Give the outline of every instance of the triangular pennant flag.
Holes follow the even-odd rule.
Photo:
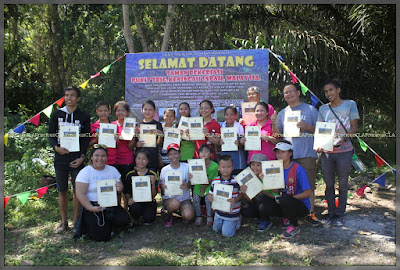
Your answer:
[[[102,69],[101,71],[105,73],[109,73],[108,72],[110,69],[112,64],[111,64],[107,66]]]
[[[364,191],[368,185],[366,185],[356,190],[356,194],[361,197],[365,195]]]
[[[116,61],[116,62],[122,59],[125,55],[124,53],[123,55],[119,57]]]
[[[311,94],[311,102],[313,107],[317,107],[316,106],[318,103],[319,102],[317,97],[313,94]]]
[[[51,116],[51,114],[53,110],[53,104],[49,105],[45,110],[44,108],[43,112],[49,119]]]
[[[373,181],[373,183],[377,183],[383,187],[385,187],[386,177],[386,173],[383,173],[383,174]]]
[[[5,209],[8,202],[10,198],[11,197],[5,197],[4,200],[4,209]]]
[[[4,135],[4,145],[7,146],[8,146],[8,140],[9,134],[8,133]]]
[[[28,199],[30,195],[30,191],[29,191],[16,195],[19,200],[20,200],[23,205],[25,204]]]
[[[87,81],[86,81],[79,86],[83,89],[85,89],[89,81],[88,79]]]
[[[305,95],[308,90],[308,88],[301,82],[300,81],[301,90],[303,95]]]
[[[393,169],[392,171],[394,175],[395,179],[396,177],[396,170]]]
[[[375,153],[375,158],[377,165],[378,168],[385,164],[385,163],[382,159],[381,157],[376,154]]]
[[[348,193],[347,198],[350,198],[351,197],[353,193],[349,192]]]
[[[14,129],[14,132],[21,134],[24,130],[24,124],[21,124],[21,125]]]
[[[65,99],[65,97],[63,97],[61,98],[55,102],[59,107],[61,107]]]
[[[91,75],[90,78],[92,79],[100,75],[100,72],[96,73],[95,75]]]
[[[288,65],[287,67],[284,63],[281,63],[281,64],[286,71],[290,72],[289,67],[288,69]]]
[[[44,187],[37,189],[38,197],[41,198],[47,191],[49,187]]]
[[[37,114],[33,117],[30,119],[29,120],[29,121],[37,126],[39,125],[40,119],[40,113]]]
[[[275,55],[282,61],[284,61],[283,57],[279,55]]]
[[[36,200],[40,199],[39,198],[35,196],[31,196],[30,198]]]
[[[368,147],[365,143],[364,141],[357,137],[357,138],[359,142],[360,146],[364,152],[366,152],[368,148]]]
[[[295,75],[290,71],[288,72],[290,73],[292,80],[292,82],[294,85],[297,81],[297,79]]]

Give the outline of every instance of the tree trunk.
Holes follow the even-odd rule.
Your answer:
[[[142,22],[135,6],[134,4],[132,7],[135,23],[137,29],[137,33],[140,38],[140,40],[142,47],[142,51],[144,52],[148,52],[148,49],[146,39],[143,31]]]
[[[163,40],[162,44],[161,51],[167,51],[168,49],[168,44],[171,30],[172,26],[172,20],[175,6],[171,4],[169,4],[168,7],[168,11],[166,19],[166,23],[165,28]]]
[[[130,28],[129,9],[129,5],[124,4],[122,5],[123,11],[123,16],[124,28],[123,30],[125,39],[128,49],[129,53],[134,53],[134,46],[131,32]]]

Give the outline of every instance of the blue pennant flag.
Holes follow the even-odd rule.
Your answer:
[[[13,131],[20,134],[24,131],[24,124],[21,124],[21,125],[14,129]]]
[[[395,179],[396,177],[396,170],[393,169],[392,171],[394,175]]]
[[[311,93],[311,99],[312,107],[313,105],[315,108],[318,103],[319,102],[317,97],[315,96]]]
[[[373,183],[377,183],[383,187],[385,187],[386,177],[386,173],[383,173],[383,174],[373,181]]]
[[[279,56],[281,55],[275,55],[282,61],[284,61],[283,57]]]

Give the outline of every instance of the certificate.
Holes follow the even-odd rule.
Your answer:
[[[335,123],[325,122],[318,122],[317,120],[315,128],[314,140],[313,149],[315,150],[319,148],[323,148],[325,152],[326,151],[332,151],[333,149],[333,141],[335,132],[335,128],[336,124]]]
[[[132,140],[133,137],[135,133],[136,119],[134,118],[125,117],[123,127],[120,138],[122,140]]]
[[[146,175],[148,176],[132,176],[132,199],[136,202],[152,202],[151,185],[150,176]]]
[[[212,209],[219,210],[225,212],[231,212],[231,202],[227,201],[227,200],[232,198],[233,188],[233,186],[231,185],[220,184],[216,183],[215,185],[214,183],[213,194]]]
[[[301,111],[295,111],[287,110],[285,111],[284,124],[284,132],[283,136],[286,137],[299,137],[300,135],[300,129],[301,128],[297,127],[297,123],[301,121]]]
[[[144,143],[143,147],[156,147],[156,138],[157,140],[156,131],[157,129],[155,124],[140,124],[140,141],[143,141]]]
[[[281,160],[272,160],[270,161],[262,161],[261,163],[262,167],[262,171],[264,175],[263,182],[263,189],[266,190],[276,189],[280,189],[285,187],[284,178],[283,161]]]
[[[189,128],[189,118],[187,117],[181,116],[178,126],[179,129],[183,131],[182,138],[184,140],[189,140],[189,137],[187,133],[186,134],[186,130],[190,129]]]
[[[221,128],[221,139],[222,139],[224,143],[221,146],[221,150],[224,151],[238,151],[238,145],[234,144],[237,139],[237,132],[235,127],[224,127],[226,128]]]
[[[257,103],[255,102],[243,102],[241,105],[242,115],[243,121],[244,119],[245,124],[249,124],[257,120],[255,114],[255,108]]]
[[[117,125],[115,124],[100,123],[99,136],[98,142],[99,144],[103,144],[110,148],[116,148],[116,142],[115,135],[117,132]]]
[[[206,173],[206,169],[205,160],[203,159],[188,159],[189,173],[190,173],[194,176],[190,179],[192,185],[199,184],[209,184],[208,178]]]
[[[69,151],[72,152],[76,152],[80,151],[79,136],[79,126],[60,126],[59,130],[60,146],[65,148]]]
[[[167,150],[167,148],[171,143],[175,143],[179,145],[180,145],[181,140],[180,129],[176,128],[165,128],[164,130],[164,134],[163,149],[166,150]]]
[[[97,186],[97,192],[98,204],[102,207],[108,207],[117,206],[117,199],[116,180],[114,179],[110,179],[106,180],[97,180],[96,184]]]
[[[189,134],[190,140],[204,140],[205,138],[205,136],[203,130],[203,117],[190,117],[189,120]]]
[[[259,151],[261,150],[261,127],[259,126],[245,126],[245,139],[246,137],[245,145],[245,149],[246,151],[250,150]]]
[[[257,194],[261,192],[263,188],[263,184],[250,168],[251,167],[247,167],[247,168],[240,172],[236,177],[237,182],[240,186],[245,185],[247,186],[246,194],[249,198],[250,199],[254,198]]]
[[[170,196],[183,195],[183,191],[180,187],[183,181],[182,180],[182,175],[181,171],[166,171],[165,174],[165,184],[167,187],[164,191],[164,195],[166,196]]]

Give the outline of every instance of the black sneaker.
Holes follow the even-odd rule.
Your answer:
[[[272,222],[270,221],[266,221],[260,220],[258,229],[256,229],[260,232],[266,231],[267,230],[272,226]]]
[[[69,229],[68,224],[68,222],[61,222],[63,223],[59,223],[61,224],[57,227],[56,232],[58,234],[62,233],[68,230]]]
[[[316,217],[314,213],[310,213],[309,215],[305,217],[305,221],[315,227],[320,226],[322,224],[320,220],[319,221],[317,217]]]
[[[331,225],[333,226],[342,227],[344,226],[345,222],[345,216],[336,216],[336,218],[334,220]]]
[[[334,221],[336,219],[336,215],[332,214],[331,214],[326,217],[327,218],[322,219],[322,223],[326,225],[331,225]]]

